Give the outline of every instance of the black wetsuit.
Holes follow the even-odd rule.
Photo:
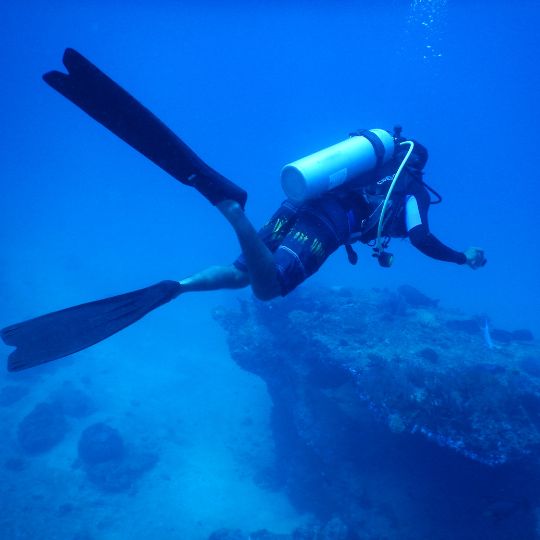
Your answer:
[[[374,177],[370,188],[358,187],[348,184],[314,199],[301,203],[286,200],[259,232],[260,237],[273,253],[282,295],[286,295],[319,269],[324,262],[338,247],[358,240],[364,243],[370,243],[376,239],[378,220],[377,208],[381,205],[392,177],[380,172],[378,176],[381,180]],[[421,181],[421,172],[411,168],[405,168],[395,189],[382,236],[402,238],[408,237],[413,245],[423,253],[435,259],[460,264],[467,262],[465,255],[446,246],[429,231],[428,218],[430,195]],[[239,270],[248,271],[242,254],[234,263]]]

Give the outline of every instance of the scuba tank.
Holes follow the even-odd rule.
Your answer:
[[[379,129],[357,131],[346,140],[286,165],[281,171],[281,184],[286,195],[295,202],[303,202],[308,199],[313,198],[367,172],[374,170],[387,163],[393,158],[396,150],[396,143],[392,134],[385,130]]]
[[[375,171],[398,155],[403,153],[404,147],[408,147],[394,176],[382,205],[377,231],[377,237],[373,251],[373,255],[382,267],[391,267],[394,255],[385,251],[387,243],[382,236],[385,217],[393,191],[406,164],[414,149],[415,143],[401,137],[401,126],[395,126],[393,135],[382,129],[361,130],[351,134],[349,139],[288,164],[282,169],[281,176],[282,187],[286,195],[295,202],[303,202],[308,199],[316,197],[353,179],[357,181],[362,174]],[[373,184],[373,179],[367,174],[365,186]],[[350,261],[352,248],[347,249]],[[356,183],[359,188],[363,185]]]

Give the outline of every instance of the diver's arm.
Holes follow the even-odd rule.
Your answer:
[[[432,258],[446,262],[450,262],[462,265],[468,262],[468,258],[465,253],[454,250],[444,244],[433,235],[424,224],[420,224],[409,230],[409,238],[413,246],[426,255]]]
[[[414,195],[409,196],[406,201],[406,224],[409,238],[413,246],[426,255],[437,260],[454,263],[462,265],[468,262],[468,258],[466,254],[452,249],[444,244],[433,235],[429,230],[427,215],[429,207],[429,194],[423,189]]]

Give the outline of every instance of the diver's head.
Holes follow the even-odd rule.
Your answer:
[[[429,156],[426,147],[416,141],[413,141],[415,145],[412,153],[406,165],[420,171],[423,170],[427,162]]]
[[[406,138],[402,136],[402,125],[395,125],[393,129],[393,135],[396,146],[396,149],[394,158],[396,162],[401,163],[408,151],[408,146],[400,146],[400,143],[410,140],[414,143],[414,149],[407,162],[407,166],[420,172],[424,169],[428,159],[428,152],[425,146],[424,146],[415,140]]]

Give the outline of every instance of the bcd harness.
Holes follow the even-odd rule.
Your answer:
[[[397,125],[394,129],[394,137],[396,144],[403,147],[409,146],[396,172],[392,175],[388,175],[374,183],[363,188],[361,194],[365,202],[371,210],[370,214],[362,220],[359,231],[352,233],[345,246],[349,262],[354,265],[358,260],[358,255],[351,246],[352,242],[361,241],[373,247],[373,257],[377,258],[380,265],[384,267],[390,267],[393,261],[393,255],[385,251],[390,241],[396,220],[402,215],[408,189],[412,182],[419,182],[431,193],[437,198],[429,203],[436,204],[442,202],[442,197],[421,179],[421,169],[410,166],[403,178],[401,175],[415,149],[415,142],[406,140],[401,137],[401,127]],[[379,140],[366,130],[360,130],[350,134],[351,136],[362,135],[368,139],[372,144],[378,159],[376,170],[380,170],[383,149]],[[422,168],[427,158],[427,152],[424,147],[418,145]],[[349,222],[353,216],[349,212]],[[377,231],[374,238],[375,226]],[[395,189],[399,182],[399,189]]]

